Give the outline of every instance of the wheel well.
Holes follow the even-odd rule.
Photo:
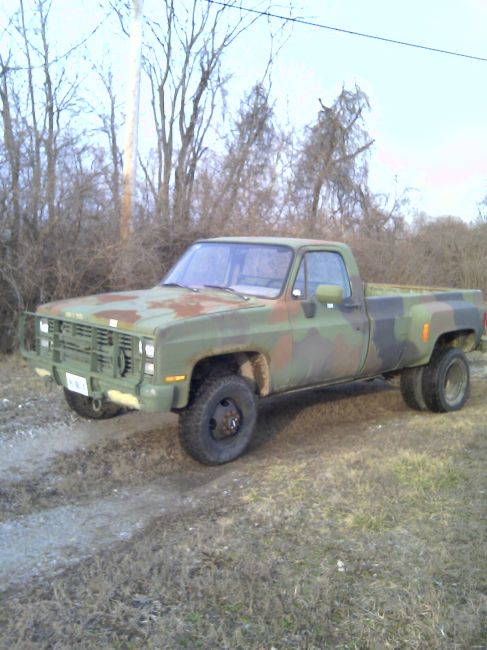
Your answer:
[[[218,377],[227,374],[234,374],[239,375],[247,379],[252,383],[255,393],[260,396],[268,395],[270,391],[270,377],[269,366],[266,358],[262,353],[256,352],[240,352],[236,353],[223,354],[205,358],[200,360],[193,369],[191,380],[191,391],[193,394],[201,382],[209,377]]]
[[[472,330],[464,330],[460,331],[456,331],[442,334],[436,342],[435,349],[441,348],[452,347],[460,349],[465,352],[473,351],[476,347],[476,341],[475,332]]]

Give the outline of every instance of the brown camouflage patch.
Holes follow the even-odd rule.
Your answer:
[[[94,317],[109,320],[111,319],[116,320],[122,323],[133,324],[140,320],[142,317],[138,311],[134,310],[107,310],[103,311],[94,313]]]
[[[272,366],[278,371],[286,368],[292,362],[294,350],[293,339],[292,335],[290,334],[284,334],[278,337],[276,342],[271,351]]]
[[[282,301],[274,303],[276,304],[272,306],[272,310],[270,313],[269,322],[272,324],[278,324],[289,320],[289,313],[293,304],[297,303],[290,303],[292,304]]]
[[[240,307],[232,300],[227,300],[214,297],[210,297],[198,296],[197,298],[189,297],[184,300],[179,300],[175,299],[171,300],[154,301],[148,302],[148,309],[155,309],[162,308],[172,310],[177,318],[183,319],[203,315],[211,312],[213,308],[222,305],[229,305],[237,309]]]

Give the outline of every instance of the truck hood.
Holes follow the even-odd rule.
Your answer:
[[[48,303],[40,306],[37,311],[41,315],[82,321],[87,323],[117,328],[151,336],[156,329],[173,324],[177,321],[229,311],[234,311],[258,307],[263,303],[259,299],[250,297],[247,301],[240,295],[220,290],[204,289],[194,292],[183,288],[158,286],[148,290],[109,293]]]

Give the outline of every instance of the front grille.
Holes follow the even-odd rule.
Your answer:
[[[95,337],[97,354],[96,357],[97,371],[101,373],[107,372],[113,367],[115,359],[120,376],[132,375],[137,365],[137,353],[138,347],[134,346],[134,341],[138,345],[138,339],[126,334],[118,334],[118,351],[114,349],[116,336],[110,331],[97,329]],[[140,374],[140,365],[138,365],[138,371]]]
[[[143,377],[143,365],[145,360],[140,350],[141,337],[105,328],[72,321],[48,318],[49,331],[47,336],[39,334],[37,338],[37,354],[43,357],[50,357],[54,363],[75,365],[82,372],[99,374],[116,378],[125,378],[135,380]]]

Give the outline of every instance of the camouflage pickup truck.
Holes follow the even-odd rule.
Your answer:
[[[368,284],[362,284],[352,251],[344,244],[305,239],[239,237],[195,241],[158,286],[147,290],[103,294],[41,305],[35,313],[24,313],[21,325],[21,349],[38,374],[63,386],[68,405],[82,417],[109,418],[128,408],[153,412],[172,411],[180,414],[180,440],[186,452],[207,465],[229,462],[242,454],[250,442],[256,424],[258,399],[274,394],[400,373],[401,394],[411,408],[439,412],[459,410],[469,395],[469,367],[464,352],[487,348],[487,319],[481,291]]]

